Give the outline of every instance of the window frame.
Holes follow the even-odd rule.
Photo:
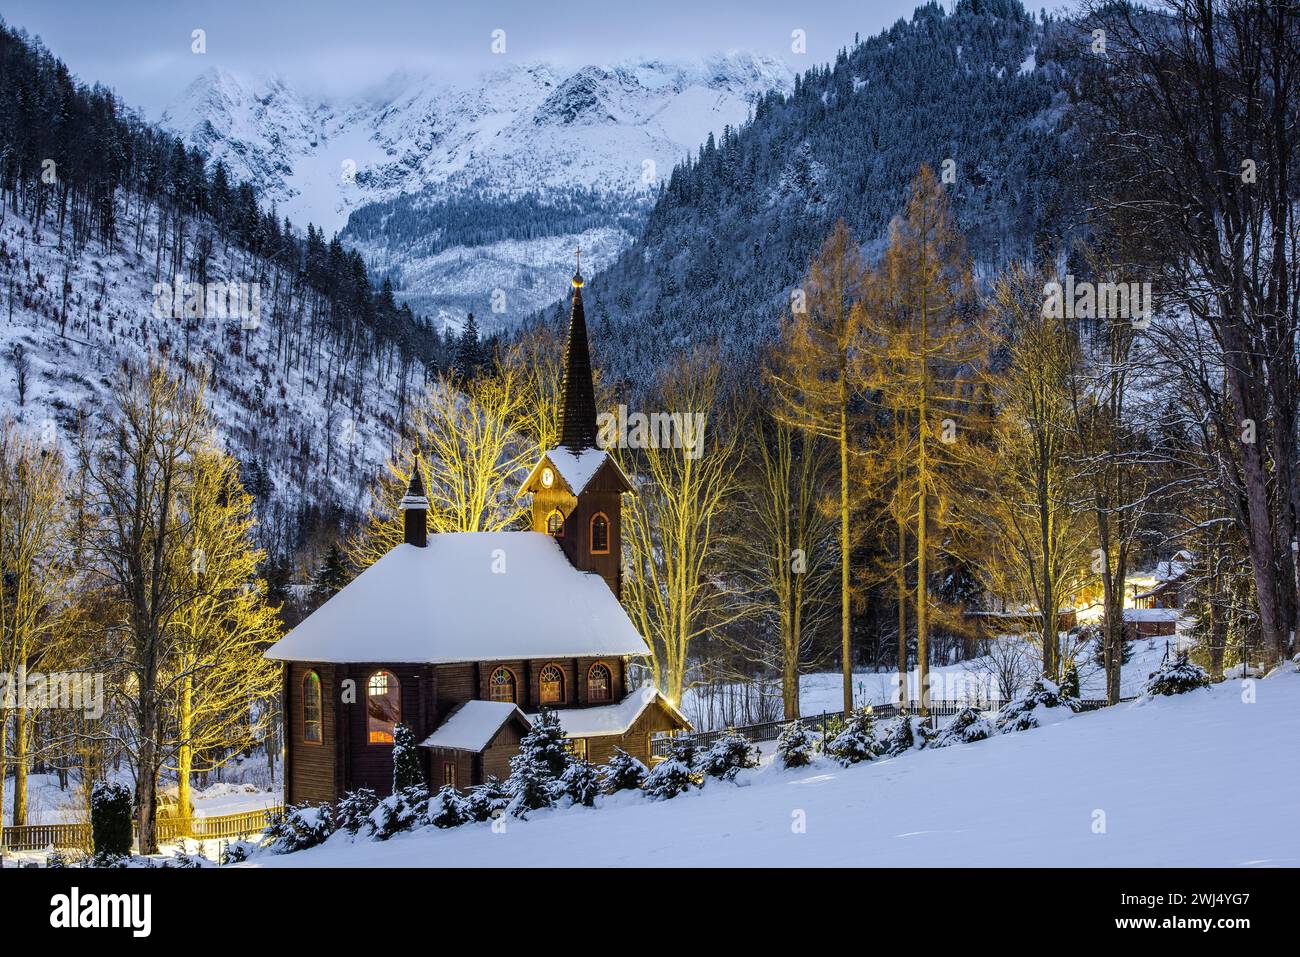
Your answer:
[[[537,681],[538,687],[538,703],[543,706],[547,705],[564,704],[566,700],[566,678],[563,668],[554,662],[547,662],[539,669]],[[558,677],[559,694],[557,698],[547,700],[544,695],[545,680],[544,676],[549,669],[554,669]]]
[[[518,690],[519,686],[518,677],[510,667],[499,665],[490,672],[487,689],[489,701],[503,701],[518,705]],[[493,690],[497,685],[494,680],[501,671],[510,676],[511,697],[507,699],[496,698],[493,694]]]
[[[608,515],[603,512],[597,512],[592,517],[589,523],[589,545],[591,554],[597,554],[606,555],[610,553],[612,528]],[[603,520],[605,529],[605,544],[603,548],[597,548],[595,540],[595,526],[598,519]]]
[[[551,511],[547,516],[546,521],[547,525],[546,530],[548,534],[557,539],[565,537],[567,521],[563,513],[557,508]],[[552,519],[558,517],[559,519],[558,530],[552,531],[551,526]]]
[[[303,675],[301,685],[302,698],[300,704],[302,723],[301,743],[318,746],[323,744],[323,694],[320,676],[316,669],[307,669]],[[313,722],[309,717],[308,704],[311,699],[308,689],[310,680],[314,691],[314,701],[316,716]],[[317,735],[314,739],[308,735],[308,728],[315,724]]]
[[[613,669],[602,660],[598,660],[589,666],[587,676],[587,701],[592,702],[608,703],[613,701]],[[607,677],[604,697],[596,698],[592,692],[593,687],[592,676],[597,668],[603,669]]]
[[[443,786],[450,786],[454,788],[458,787],[457,780],[457,763],[454,761],[443,761]]]
[[[395,674],[386,668],[380,668],[369,675],[366,680],[366,744],[372,746],[393,747],[395,727],[401,720],[401,693],[400,682]],[[372,729],[372,723],[376,721],[370,710],[370,698],[387,697],[393,695],[396,716],[392,722],[392,730],[388,731],[388,740],[375,740],[373,735],[378,733]],[[374,680],[382,675],[392,683],[380,696],[373,690]]]

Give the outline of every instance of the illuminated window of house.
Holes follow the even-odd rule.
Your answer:
[[[308,743],[322,743],[322,706],[320,678],[315,670],[309,670],[303,677],[302,711],[303,715],[303,740]]]
[[[510,702],[515,702],[516,682],[513,673],[508,669],[503,667],[495,670],[492,674],[489,681],[489,699],[493,701]]]
[[[611,697],[611,673],[606,665],[598,663],[591,667],[588,677],[588,699],[593,702],[602,701],[609,701]]]
[[[603,513],[599,513],[591,519],[591,551],[595,554],[606,554],[610,551],[609,542],[609,520]]]
[[[571,749],[572,753],[577,757],[585,760],[588,756],[588,744],[586,738],[570,739]]]
[[[457,785],[456,764],[453,762],[445,762],[443,765],[443,784],[447,786],[456,787]]]
[[[562,537],[564,529],[564,516],[557,510],[551,512],[547,519],[547,530],[550,535],[557,537]]]
[[[400,718],[400,691],[396,677],[388,671],[380,671],[371,675],[367,683],[367,718],[368,742],[372,744],[392,744],[394,727]]]
[[[561,703],[564,699],[564,674],[558,666],[551,664],[545,666],[541,671],[539,677],[540,699],[541,704]]]

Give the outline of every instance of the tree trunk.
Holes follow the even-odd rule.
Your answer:
[[[907,591],[905,565],[906,547],[906,521],[901,511],[896,518],[898,565],[895,572],[897,605],[897,626],[898,630],[897,643],[897,659],[900,695],[900,704],[905,704],[908,696],[907,692],[908,664],[906,627],[907,615]]]
[[[193,759],[193,749],[191,738],[193,730],[193,678],[187,674],[182,684],[178,719],[179,743],[177,754],[177,776],[178,790],[177,813],[183,818],[188,820],[192,815],[191,778]]]
[[[28,767],[30,732],[30,719],[26,707],[20,706],[15,711],[14,767],[15,777],[13,800],[12,822],[14,826],[23,826],[27,824],[28,799]]]
[[[843,689],[843,712],[847,717],[853,709],[850,597],[850,536],[847,410],[847,372],[845,356],[841,352],[839,387],[840,502],[841,578],[842,679]]]

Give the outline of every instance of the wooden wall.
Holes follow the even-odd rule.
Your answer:
[[[335,686],[335,668],[330,665],[311,665],[293,662],[286,666],[287,676],[285,694],[287,803],[294,804],[306,801],[334,801],[336,797],[336,748],[337,744],[336,715],[338,697]],[[304,742],[303,733],[303,678],[309,670],[315,670],[320,677],[322,706],[322,740],[320,744]]]

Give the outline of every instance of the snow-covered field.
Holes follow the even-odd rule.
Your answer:
[[[60,789],[57,775],[33,774],[28,779],[29,801],[27,819],[29,824],[78,823],[88,820],[83,794],[78,783],[73,779],[66,790]],[[278,804],[283,799],[279,790],[268,790],[251,783],[217,782],[193,793],[195,816],[206,817],[240,813],[257,810]],[[11,825],[14,780],[10,777],[5,783],[4,802],[4,825]],[[132,786],[129,776],[122,775],[123,783]],[[166,790],[174,797],[175,784]]]
[[[1300,674],[1289,664],[1279,674],[1254,682],[1231,681],[1179,697],[1145,700],[1080,715],[1037,729],[938,750],[922,750],[845,769],[820,758],[809,768],[787,771],[769,765],[742,774],[735,784],[711,782],[703,790],[659,803],[631,793],[604,800],[594,809],[572,808],[535,812],[529,820],[467,825],[447,832],[430,828],[378,843],[337,834],[321,847],[289,855],[260,855],[246,866],[881,866],[1300,866],[1300,832],[1286,824],[1300,800],[1300,769],[1293,757],[1300,728]]]

